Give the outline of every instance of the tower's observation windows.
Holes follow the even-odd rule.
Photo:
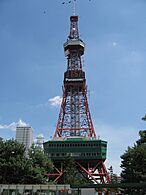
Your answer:
[[[68,41],[64,43],[64,48],[65,56],[71,55],[70,54],[72,49],[73,50],[79,51],[80,55],[83,55],[84,53],[85,44],[84,43],[81,39],[68,39],[70,40],[66,40]]]
[[[80,138],[77,138],[70,140],[68,137],[67,140],[61,141],[50,141],[45,143],[44,146],[44,147],[47,152],[48,156],[52,158],[53,159],[63,159],[65,155],[66,156],[71,156],[75,159],[81,160],[84,159],[90,159],[88,158],[95,159],[101,159],[105,160],[106,158],[106,149],[107,143],[106,141],[98,140],[92,140],[88,141],[78,140]]]
[[[48,150],[49,148],[53,148],[56,147],[54,148],[58,147],[56,148],[69,147],[75,147],[79,148],[77,147],[89,148],[87,147],[92,148],[100,148],[98,147],[106,148],[107,146],[107,144],[106,143],[102,144],[104,143],[100,144],[102,143],[86,143],[88,142],[84,143],[71,143],[73,142],[69,143],[68,142],[64,143],[66,142],[61,143],[63,142],[56,143],[58,142],[49,142],[47,146]]]

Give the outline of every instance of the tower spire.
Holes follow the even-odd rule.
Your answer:
[[[76,0],[73,0],[73,14],[75,17],[76,13]]]

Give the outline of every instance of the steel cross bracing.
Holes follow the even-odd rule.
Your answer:
[[[84,49],[85,45],[83,41],[79,38],[78,25],[78,16],[71,16],[70,19],[70,33],[68,39],[64,45],[65,56],[67,57],[67,69],[65,73],[64,74],[64,78],[63,97],[60,112],[58,121],[54,137],[71,137],[73,136],[92,137],[96,138],[96,136],[93,125],[89,109],[87,98],[87,93],[86,84],[85,73],[82,69],[82,62],[81,57],[84,53]]]

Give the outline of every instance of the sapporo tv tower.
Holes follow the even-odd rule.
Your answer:
[[[71,156],[75,161],[77,170],[87,179],[91,180],[94,183],[110,183],[110,179],[104,163],[106,159],[107,142],[96,138],[96,134],[94,128],[91,116],[89,109],[87,98],[87,91],[85,73],[82,68],[82,57],[84,53],[85,47],[84,42],[80,39],[79,35],[78,26],[78,16],[74,14],[70,18],[70,32],[67,40],[64,44],[64,49],[65,55],[67,59],[67,69],[64,74],[64,78],[63,95],[58,122],[57,123],[56,130],[53,139],[44,143],[44,151],[53,162],[55,168],[53,173],[47,173],[48,176],[52,181],[60,183],[62,177],[64,173],[63,167],[63,163],[67,156]]]

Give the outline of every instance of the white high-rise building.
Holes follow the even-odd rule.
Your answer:
[[[31,127],[27,124],[23,122],[20,120],[19,121],[16,128],[16,140],[20,143],[24,144],[26,148],[26,151],[28,151],[28,149],[32,146],[33,140],[33,131],[32,127]]]

